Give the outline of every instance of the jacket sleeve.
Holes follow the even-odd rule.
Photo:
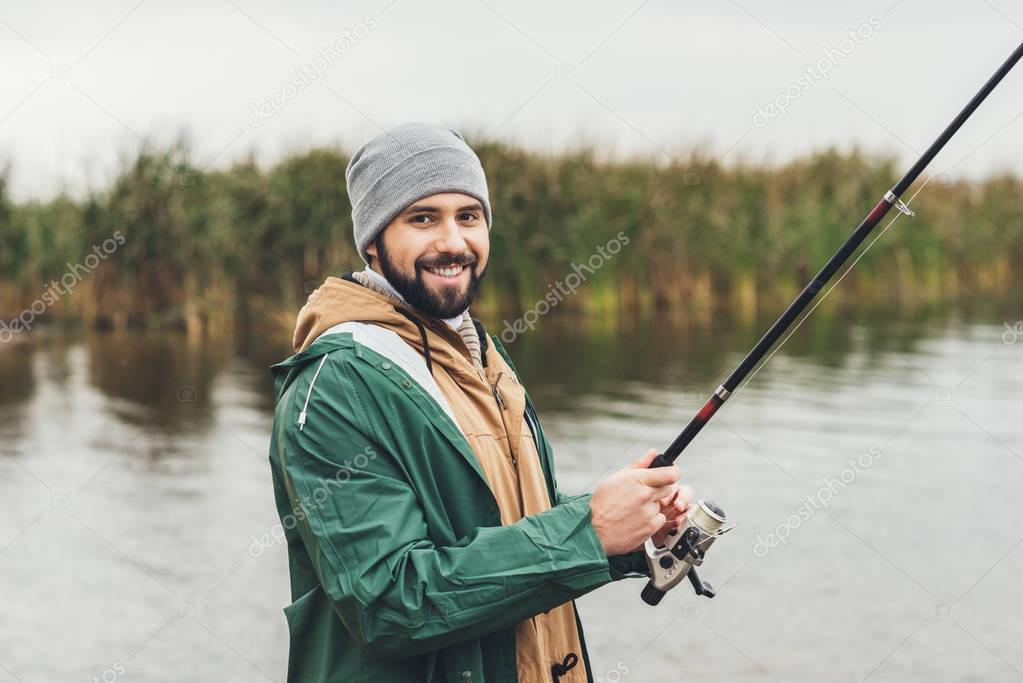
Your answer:
[[[366,407],[378,418],[402,422],[395,410],[399,402],[408,406],[408,395],[367,392],[347,361],[331,355],[316,384],[302,430],[296,425],[312,372],[298,377],[284,414],[287,423],[280,427],[283,483],[298,522],[296,527],[323,588],[342,622],[357,641],[373,652],[394,657],[413,656],[497,631],[578,597],[611,581],[609,562],[592,526],[588,493],[507,526],[478,527],[453,544],[438,546],[432,541],[417,492],[387,436],[377,433]],[[432,457],[425,452],[404,454],[408,457]]]
[[[622,554],[607,556],[611,580],[616,581],[626,578],[649,578],[650,574],[644,553],[641,549],[631,552]],[[587,505],[592,494],[587,493],[574,495],[568,495],[557,489],[558,506],[574,501],[579,498],[586,497]]]

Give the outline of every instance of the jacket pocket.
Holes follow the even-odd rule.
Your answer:
[[[309,616],[311,608],[315,605],[317,595],[322,593],[322,587],[318,584],[315,587],[284,608],[283,609],[289,628],[289,632],[293,643],[301,635],[300,629],[309,627]]]

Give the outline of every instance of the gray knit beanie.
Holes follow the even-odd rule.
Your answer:
[[[355,243],[360,256],[368,264],[366,248],[394,218],[414,202],[427,196],[447,192],[463,193],[479,200],[483,206],[488,230],[493,226],[486,178],[480,160],[457,131],[448,128],[409,121],[393,128],[367,142],[353,155],[346,169],[346,180],[351,203]]]

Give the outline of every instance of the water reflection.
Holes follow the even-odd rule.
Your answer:
[[[1023,384],[1023,341],[1013,348],[1001,342],[1002,322],[1021,318],[1016,301],[971,308],[853,311],[821,307],[739,399],[727,405],[686,456],[683,474],[703,494],[718,498],[743,525],[718,549],[708,572],[724,590],[711,606],[679,592],[653,612],[639,602],[635,581],[607,587],[579,601],[597,672],[627,663],[632,681],[677,674],[705,680],[762,680],[735,646],[783,680],[860,680],[943,602],[1001,658],[1023,668],[1013,637],[1023,622],[1010,613],[1023,556],[1012,554],[1023,504],[1016,493],[1023,484],[1023,438],[1017,413]],[[0,623],[0,667],[0,680],[90,680],[120,663],[136,681],[284,679],[287,635],[281,609],[288,601],[286,550],[268,534],[277,522],[266,459],[273,404],[269,365],[291,354],[289,334],[256,332],[225,339],[192,339],[174,334],[83,334],[44,329],[0,352],[0,582],[7,618]],[[647,321],[615,330],[554,314],[508,346],[555,446],[561,488],[579,492],[647,447],[667,444],[771,321],[712,317],[709,325],[670,328]],[[914,638],[909,660],[892,657],[888,677],[923,680],[939,677],[998,679],[1007,665],[929,620]],[[772,532],[827,477],[873,442],[883,445],[884,457],[826,512],[808,521],[786,546],[761,559],[752,555],[757,536]],[[696,649],[706,655],[695,663],[679,653]],[[962,509],[978,511],[985,523],[977,525]]]
[[[219,376],[228,368],[245,374],[245,386],[258,396],[258,406],[272,411],[273,401],[268,367],[292,353],[286,332],[243,334],[235,338],[193,338],[176,334],[78,334],[42,329],[29,342],[10,346],[0,353],[0,405],[9,410],[32,401],[37,380],[42,379],[60,388],[71,375],[72,352],[77,348],[85,349],[89,384],[110,400],[105,406],[115,418],[142,427],[174,433],[184,429],[209,428],[216,405],[211,396]],[[645,386],[713,389],[771,322],[774,318],[735,319],[721,313],[707,325],[666,327],[649,319],[621,329],[607,330],[566,315],[542,319],[537,327],[506,344],[538,405],[549,411],[572,410],[573,397],[595,394],[616,394],[626,400],[633,398],[630,387],[642,391]],[[817,366],[842,368],[853,349],[875,364],[887,353],[913,353],[917,342],[946,325],[1013,318],[1012,302],[1006,301],[971,309],[936,307],[930,309],[857,311],[821,309],[785,344],[785,356]],[[45,378],[38,378],[32,370],[34,356],[45,356]],[[502,326],[492,321],[489,330],[498,332]]]
[[[88,381],[110,401],[106,406],[116,418],[138,427],[175,433],[185,429],[208,429],[215,409],[211,395],[211,388],[233,356],[231,345],[209,340],[196,341],[182,335],[120,335],[89,335],[81,342],[87,350]]]

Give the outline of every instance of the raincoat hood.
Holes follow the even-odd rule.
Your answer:
[[[426,331],[428,329],[452,342],[455,346],[464,345],[458,332],[439,319],[428,315],[402,302],[379,293],[358,283],[347,273],[341,277],[329,276],[308,298],[298,315],[293,340],[293,349],[298,353],[307,350],[324,331],[337,324],[352,321],[372,323],[394,331],[417,350],[433,361],[450,368],[457,362],[456,357],[440,348],[431,348]]]
[[[357,283],[330,275],[321,286],[312,292],[298,314],[293,339],[293,348],[296,353],[304,351],[323,332],[334,325],[350,321],[360,321],[376,323],[392,328],[400,328],[410,322],[394,310],[394,301]]]

